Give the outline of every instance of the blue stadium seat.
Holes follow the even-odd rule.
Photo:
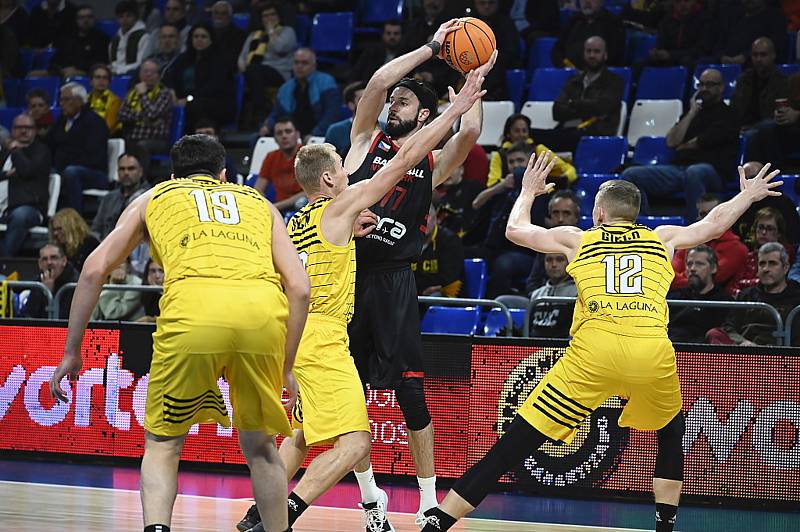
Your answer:
[[[624,86],[623,101],[628,102],[629,100],[631,83],[632,81],[632,69],[629,67],[609,67],[608,70],[622,78],[624,82]]]
[[[695,69],[692,81],[692,93],[697,90],[700,76],[705,69],[712,68],[717,70],[722,73],[725,84],[723,98],[730,99],[735,87],[736,81],[742,71],[741,65],[735,64],[698,64]]]
[[[581,216],[578,223],[578,227],[582,230],[586,230],[590,229],[593,225],[593,220],[592,216]]]
[[[635,147],[632,161],[636,164],[641,165],[669,164],[674,156],[674,150],[667,147],[666,141],[666,137],[640,137],[637,142]]]
[[[562,88],[566,81],[577,73],[575,69],[549,68],[539,68],[534,71],[529,89],[528,96],[528,101],[555,101]]]
[[[275,202],[276,193],[275,189],[271,181],[270,181],[266,190],[265,189],[264,197],[271,202]],[[245,180],[244,185],[254,187],[257,180],[258,176],[257,174],[250,174]]]
[[[560,28],[565,28],[568,24],[570,20],[577,12],[566,8],[561,8],[559,14],[559,18]]]
[[[657,40],[657,36],[643,32],[635,31],[626,33],[626,47],[628,58],[628,64],[633,64],[643,62],[648,58],[650,50],[656,46]]]
[[[70,82],[74,82],[79,83],[86,88],[87,92],[91,92],[92,88],[91,89],[91,84],[89,78],[85,76],[75,76],[66,79],[64,83]]]
[[[685,224],[682,216],[640,216],[635,220],[639,224],[644,225],[652,229],[662,225],[673,225],[684,226]]]
[[[793,63],[797,61],[796,53],[797,41],[797,33],[792,31],[787,32],[787,42],[786,63]]]
[[[627,150],[627,143],[624,137],[589,136],[581,138],[576,149],[573,163],[578,174],[606,174],[614,172],[623,164]]]
[[[576,187],[578,191],[578,195],[581,200],[580,210],[584,213],[591,213],[594,205],[594,200],[600,186],[604,182],[613,179],[617,179],[620,177],[615,174],[586,174],[579,177]],[[589,222],[591,225],[591,218]]]
[[[317,54],[317,59],[323,62],[336,63],[346,63],[346,58],[335,58],[326,54],[348,54],[351,50],[353,38],[354,17],[352,12],[340,12],[336,13],[319,13],[314,16],[311,31],[311,47]]]
[[[506,71],[506,80],[507,92],[512,102],[513,100],[515,107],[515,111],[519,112],[522,102],[526,74],[524,70],[520,69],[510,69]]]
[[[360,25],[380,25],[389,20],[397,20],[402,21],[404,0],[359,0],[358,5],[358,19]],[[364,30],[367,28],[359,28],[359,30]]]
[[[781,192],[793,201],[796,206],[800,206],[800,194],[797,188],[800,181],[800,175],[781,175],[776,178],[782,180],[783,184],[780,188]]]
[[[550,68],[554,67],[551,57],[552,50],[557,40],[555,37],[540,37],[533,42],[528,59],[528,65],[527,69],[529,74],[532,74],[538,68]]]
[[[500,331],[504,329],[507,324],[506,319],[501,309],[492,307],[486,315],[483,327],[483,336],[493,337],[498,335]],[[510,311],[514,327],[521,330],[524,326],[524,322],[526,309],[519,309],[511,308]]]
[[[24,95],[22,92],[21,80],[15,79],[2,79],[3,89],[3,93],[8,107],[19,107],[26,106]]]
[[[624,6],[620,5],[607,5],[606,3],[605,7],[609,12],[618,17],[621,16],[624,8]]]
[[[10,130],[15,117],[27,110],[23,107],[7,107],[5,108],[0,108],[0,124],[7,129]]]
[[[51,106],[55,106],[58,101],[60,78],[56,76],[48,76],[44,77],[29,77],[22,80],[21,92],[20,97],[24,100],[25,94],[33,88],[39,88],[45,90],[48,94]]]
[[[302,47],[308,45],[311,29],[311,18],[307,15],[298,14],[295,19],[294,28],[298,45]]]
[[[480,317],[479,307],[460,307],[430,306],[421,321],[421,331],[425,333],[474,335],[477,329]]]
[[[480,299],[484,298],[488,280],[488,268],[485,260],[480,258],[464,259],[464,272],[465,280],[463,288],[463,297],[470,298]]]
[[[46,48],[41,50],[35,51],[33,55],[32,70],[47,70],[49,65],[50,61],[55,54],[55,48]]]
[[[33,49],[27,48],[23,48],[19,50],[19,61],[21,70],[26,76],[29,71],[33,69],[34,53]]]
[[[170,148],[184,134],[185,124],[185,106],[173,106],[172,111],[170,131],[169,144]],[[153,154],[150,159],[162,162],[168,162],[170,157],[166,154]],[[231,179],[235,176],[230,176],[227,178]]]
[[[784,75],[789,76],[800,72],[800,64],[796,63],[791,64],[780,64],[776,66]]]
[[[129,90],[131,88],[132,76],[128,75],[123,75],[119,76],[113,76],[109,87],[111,91],[122,99],[126,97]]]
[[[119,23],[114,19],[101,19],[96,21],[96,27],[106,34],[109,38],[113,38],[116,34],[119,29]]]
[[[234,26],[242,30],[247,30],[250,24],[250,13],[235,13],[233,16],[232,22]]]
[[[241,73],[236,73],[234,77],[235,89],[235,96],[236,104],[235,113],[233,119],[230,123],[224,124],[220,128],[227,131],[235,130],[241,111],[243,103],[245,84],[244,75]]]
[[[649,99],[654,100],[675,99],[682,100],[685,92],[687,72],[685,67],[670,67],[666,68],[646,67],[641,74],[636,94],[636,99],[639,100]]]

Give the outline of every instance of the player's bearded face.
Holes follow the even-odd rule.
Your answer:
[[[394,138],[399,138],[409,134],[416,128],[417,124],[416,115],[413,119],[403,120],[398,116],[392,114],[387,121],[386,127],[386,131],[388,135]]]

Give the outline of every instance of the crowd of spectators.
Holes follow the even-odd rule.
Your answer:
[[[488,265],[487,297],[504,299],[509,305],[524,308],[531,297],[575,294],[563,255],[541,255],[507,241],[505,226],[530,157],[551,150],[559,154],[552,176],[557,191],[534,202],[532,220],[545,226],[578,225],[591,213],[581,212],[580,177],[571,158],[583,136],[615,136],[625,124],[626,81],[610,67],[631,66],[633,88],[645,67],[702,66],[697,85],[686,94],[685,112],[666,135],[666,145],[675,152],[670,164],[620,166],[618,173],[641,189],[644,215],[677,207],[686,223],[701,219],[733,192],[742,137],[747,142],[748,178],[769,160],[785,171],[800,168],[800,74],[788,75],[778,65],[790,63],[800,16],[793,2],[773,0],[688,0],[629,2],[594,0],[428,0],[406,2],[403,19],[388,19],[371,34],[358,34],[349,57],[332,60],[309,48],[301,21],[321,11],[352,11],[355,3],[342,0],[285,1],[118,1],[113,10],[118,30],[111,36],[99,28],[93,7],[64,0],[45,0],[28,11],[17,0],[0,0],[0,78],[58,76],[58,95],[36,86],[24,94],[24,111],[13,118],[0,150],[0,216],[7,229],[0,237],[0,255],[33,254],[27,230],[35,226],[49,226],[49,244],[39,247],[40,280],[52,291],[75,279],[87,254],[112,230],[124,207],[163,176],[150,163],[168,151],[174,113],[182,108],[186,133],[201,132],[218,135],[223,127],[252,136],[272,136],[277,148],[266,155],[252,184],[288,215],[306,200],[292,173],[295,154],[302,145],[324,139],[346,156],[352,119],[368,79],[381,65],[427,42],[443,21],[467,14],[484,20],[494,31],[501,56],[486,82],[487,100],[508,100],[518,87],[508,86],[506,71],[535,64],[529,58],[540,39],[555,40],[548,58],[554,67],[574,68],[551,107],[554,128],[534,127],[526,114],[509,115],[501,138],[475,149],[434,194],[423,254],[414,266],[420,295],[464,296],[463,258],[482,258]],[[800,303],[799,218],[796,203],[786,196],[763,200],[717,240],[675,254],[672,299],[765,301],[784,315]],[[775,343],[765,316],[755,311],[725,311],[676,306],[669,330],[674,340],[725,343]],[[102,294],[96,319],[151,319],[158,314],[156,295],[117,291]],[[164,274],[144,249],[114,271],[109,281],[115,284],[161,284]],[[543,306],[531,314],[531,331],[540,336],[567,336],[571,308]],[[429,83],[444,104],[448,86],[458,86],[459,74],[435,58],[408,74]],[[49,63],[26,71],[18,51],[54,48]],[[117,180],[109,184],[108,140],[124,138],[126,149],[115,161]],[[58,212],[48,219],[49,184],[53,171],[61,176]],[[640,35],[654,36],[654,47],[634,59],[631,44]],[[44,316],[43,300],[31,293],[24,315]],[[95,206],[85,206],[86,189],[110,189]],[[732,91],[720,65],[741,67]],[[113,79],[131,76],[124,93],[112,90]],[[237,76],[245,87],[241,113],[237,105]],[[226,166],[229,179],[242,171],[231,159]]]

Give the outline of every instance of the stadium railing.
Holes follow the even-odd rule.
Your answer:
[[[486,299],[457,298],[422,296],[418,296],[418,302],[432,305],[465,307],[472,306],[480,306],[497,308],[501,309],[506,321],[506,336],[512,336],[513,320],[508,307],[504,304],[495,300]]]

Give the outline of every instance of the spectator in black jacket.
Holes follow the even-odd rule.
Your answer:
[[[775,45],[777,57],[784,58],[785,52],[787,21],[780,8],[776,7],[767,7],[765,0],[743,0],[740,7],[730,7],[720,10],[721,18],[717,32],[716,42],[711,57],[705,58],[701,62],[708,63],[737,64],[744,65],[747,61],[751,45],[759,37],[769,37]]]
[[[234,79],[236,63],[227,62],[224,55],[213,40],[213,31],[208,24],[202,23],[193,26],[189,33],[186,51],[179,56],[168,71],[165,84],[174,90],[178,99],[177,104],[186,106],[186,131],[192,131],[197,120],[202,117],[209,118],[218,124],[227,124],[234,121],[236,110],[235,84]]]
[[[624,65],[625,39],[624,28],[620,19],[615,16],[603,7],[603,0],[581,0],[581,12],[573,16],[560,34],[551,54],[552,63],[557,67],[574,67],[580,69],[584,68],[584,44],[590,37],[597,36],[602,37],[607,45],[608,55],[608,63],[615,66]]]
[[[559,4],[559,0],[528,0],[525,5],[525,9],[524,13],[528,26],[522,30],[522,34],[529,44],[539,37],[554,35],[558,32],[560,23]]]
[[[519,46],[520,38],[516,26],[510,16],[499,9],[499,0],[474,0],[475,9],[472,15],[483,21],[493,30],[496,40],[497,49],[499,53],[495,66],[486,77],[484,88],[488,91],[484,99],[491,100],[508,100],[506,86],[506,69],[520,68]]]
[[[788,82],[786,76],[777,69],[776,64],[775,48],[773,42],[768,37],[762,37],[753,42],[750,55],[752,67],[741,74],[736,81],[736,85],[731,98],[731,107],[736,114],[742,128],[749,137],[755,135],[757,126],[764,121],[773,122],[777,99],[788,97]]]
[[[48,242],[39,251],[39,258],[38,263],[40,271],[40,282],[46,286],[53,297],[64,285],[78,280],[79,273],[68,260],[63,249],[57,245]],[[22,317],[37,318],[48,318],[48,300],[41,290],[32,289],[22,312]],[[72,290],[61,299],[57,314],[57,319],[66,319],[69,315],[73,294]]]
[[[75,34],[76,7],[68,0],[45,0],[31,10],[28,28],[28,44],[33,48],[38,49],[47,47],[63,41],[67,36]]]
[[[736,174],[735,166],[738,147],[738,124],[734,113],[722,100],[724,81],[721,72],[709,68],[701,74],[698,90],[691,99],[690,109],[667,134],[667,145],[676,150],[672,164],[632,167],[623,171],[622,178],[635,183],[642,193],[642,213],[647,213],[650,200],[669,196],[676,192],[683,192],[685,199],[684,220],[697,220],[697,201],[705,192],[720,191],[723,187],[723,183]]]
[[[370,79],[377,69],[401,54],[402,28],[400,21],[396,20],[389,20],[384,23],[381,39],[381,43],[369,46],[363,51],[350,73],[350,82],[361,81],[366,82]]]
[[[102,31],[95,26],[95,20],[93,8],[88,5],[82,5],[77,9],[76,20],[76,32],[68,35],[60,42],[56,44],[56,51],[48,66],[49,71],[64,78],[76,76],[87,76],[92,65],[100,63],[107,63],[109,59],[108,53],[109,37]]]
[[[709,29],[711,25],[711,19],[708,11],[704,9],[699,0],[684,0],[673,5],[671,14],[664,17],[658,27],[658,35],[656,47],[649,51],[648,64],[652,66],[686,66],[691,72],[698,59],[711,53],[714,35]]]
[[[220,0],[214,3],[210,9],[212,24],[214,31],[214,42],[219,43],[222,52],[228,62],[236,62],[243,45],[247,37],[246,31],[237,27],[233,22],[233,9],[229,1]]]
[[[0,255],[11,256],[18,255],[26,238],[30,228],[41,224],[47,212],[49,174],[51,157],[48,147],[36,138],[36,127],[33,118],[26,114],[20,114],[13,120],[10,142],[0,150],[0,181],[8,180],[8,202],[5,213],[0,212],[0,218],[7,226],[4,239],[0,243]]]
[[[25,7],[20,6],[19,0],[6,0],[0,3],[0,26],[5,27],[13,32],[19,46],[24,46],[28,44],[29,13],[27,12]]]
[[[732,299],[725,289],[714,282],[718,267],[716,253],[710,246],[701,245],[691,249],[687,254],[685,262],[688,286],[672,290],[668,293],[668,299],[717,301],[731,301]],[[669,337],[674,342],[704,343],[707,331],[713,328],[721,327],[728,313],[728,309],[721,308],[681,307],[670,307]]]
[[[536,129],[530,131],[530,135],[537,143],[542,144],[555,151],[574,151],[581,137],[588,135],[615,135],[619,126],[621,102],[624,94],[624,81],[617,75],[607,70],[606,63],[607,59],[606,44],[601,37],[594,36],[587,39],[584,45],[584,71],[567,80],[553,106],[553,118],[560,123],[556,129]]]
[[[53,157],[53,165],[62,178],[61,195],[63,205],[82,212],[83,204],[83,190],[91,188],[104,189],[108,188],[107,164],[107,151],[108,129],[104,120],[86,106],[88,96],[86,90],[80,83],[70,82],[61,87],[59,101],[63,113],[50,130],[47,138]]]
[[[426,240],[418,260],[410,265],[414,273],[418,294],[426,296],[435,296],[454,297],[458,296],[462,283],[462,277],[464,254],[462,243],[459,237],[447,229],[438,225],[436,209],[431,205],[427,220]]]
[[[92,223],[92,230],[102,241],[113,230],[124,209],[133,201],[148,189],[149,185],[143,178],[143,167],[138,156],[132,153],[125,153],[118,158],[118,174],[119,186],[107,194],[102,198],[96,215]]]

